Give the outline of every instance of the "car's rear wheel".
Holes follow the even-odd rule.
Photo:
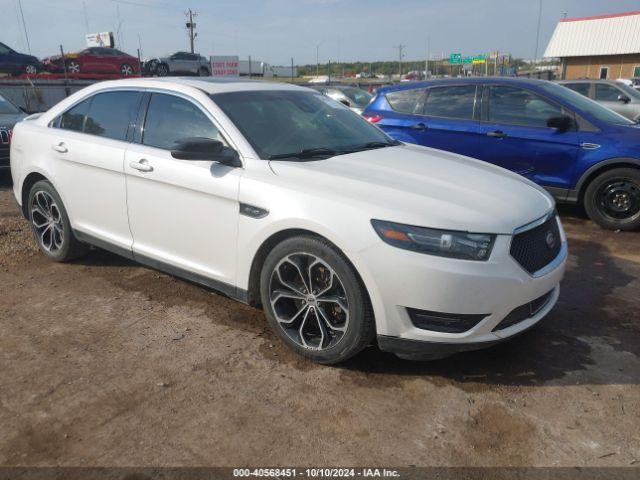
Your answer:
[[[36,65],[31,64],[27,64],[24,70],[27,75],[36,75],[38,70]]]
[[[590,183],[585,191],[584,202],[585,209],[590,218],[599,225],[607,229],[628,231],[640,228],[640,169],[628,168],[615,168],[601,174]]]
[[[80,73],[81,69],[80,63],[74,60],[69,60],[71,61],[67,61],[66,66],[67,72],[72,73]]]
[[[169,73],[169,69],[167,65],[162,63],[158,65],[156,69],[156,75],[160,77],[163,77],[168,75]]]
[[[198,75],[202,77],[205,76],[209,76],[209,70],[205,67],[200,67],[198,71]]]
[[[123,76],[128,76],[133,75],[134,71],[132,66],[129,64],[125,64],[122,64],[120,71]]]
[[[59,195],[50,182],[43,180],[35,183],[31,188],[28,199],[28,211],[32,232],[40,250],[48,257],[56,261],[62,262],[75,259],[87,252],[88,247],[77,240],[73,233],[66,210]]]
[[[261,274],[260,282],[262,303],[268,320],[281,339],[291,348],[299,354],[320,363],[329,364],[339,363],[358,353],[372,341],[375,331],[373,318],[366,293],[353,268],[343,254],[325,240],[309,236],[301,236],[288,239],[277,245],[266,258]]]

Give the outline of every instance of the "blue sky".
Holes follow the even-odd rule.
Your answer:
[[[21,0],[32,52],[40,57],[55,54],[62,43],[67,51],[82,49],[88,24],[89,32],[117,30],[119,24],[123,50],[135,55],[140,42],[145,57],[188,49],[184,12],[189,7],[198,12],[196,49],[203,54],[237,54],[245,60],[248,56],[274,64],[289,64],[292,56],[297,64],[315,63],[317,44],[321,62],[344,60],[387,60],[397,58],[396,44],[406,44],[406,60],[425,59],[429,37],[431,55],[459,52],[466,54],[488,53],[496,50],[525,58],[534,58],[539,0],[212,0],[54,0]],[[640,10],[640,0],[542,0],[543,10],[538,55],[543,52],[557,22],[565,12],[572,17]],[[27,51],[22,24],[18,22],[18,0],[0,0],[0,40],[22,51]]]

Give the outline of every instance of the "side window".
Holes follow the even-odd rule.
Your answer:
[[[598,101],[607,101],[614,102],[618,101],[618,97],[621,93],[618,89],[610,85],[596,83],[595,98]]]
[[[534,93],[524,89],[514,87],[500,86],[493,86],[489,90],[488,121],[498,123],[537,127],[547,127],[547,121],[550,117],[562,115],[563,112],[561,107],[551,103]]]
[[[590,84],[588,83],[574,83],[572,84],[565,84],[565,88],[566,87],[577,92],[587,97],[589,96]]]
[[[431,88],[428,93],[424,108],[424,114],[431,116],[471,120],[473,118],[476,88],[474,84],[466,86],[456,86]]]
[[[424,93],[424,89],[411,89],[407,90],[401,90],[387,93],[386,98],[392,109],[397,112],[410,114],[417,113],[416,110],[421,99]]]
[[[92,99],[90,98],[81,102],[65,112],[59,118],[59,122],[54,122],[57,126],[59,128],[73,131],[82,132],[85,118],[89,108]]]
[[[151,97],[148,107],[146,116],[142,142],[145,145],[169,150],[173,148],[177,140],[193,137],[202,137],[224,141],[217,129],[206,115],[193,103],[177,96],[165,94],[158,94],[154,93]]]
[[[0,44],[0,54],[8,54],[12,51],[9,48],[2,44]]]
[[[126,140],[127,132],[130,125],[136,118],[137,113],[141,96],[140,92],[128,91],[116,91],[96,94],[93,98],[86,119],[84,132],[91,134],[123,141]]]

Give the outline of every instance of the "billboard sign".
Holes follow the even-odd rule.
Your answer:
[[[211,68],[211,75],[215,77],[239,77],[239,56],[210,56]]]
[[[114,38],[112,32],[103,32],[99,33],[94,33],[85,35],[87,47],[114,47]]]

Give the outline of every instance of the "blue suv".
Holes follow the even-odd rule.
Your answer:
[[[438,80],[392,86],[380,89],[362,115],[398,140],[449,151],[483,160],[516,172],[543,186],[560,202],[581,203],[591,219],[604,228],[630,230],[640,228],[640,126],[610,110],[563,86],[546,81],[526,79],[485,77]]]
[[[3,43],[0,43],[0,72],[13,75],[17,75],[25,73],[31,75],[38,73],[38,71],[42,70],[42,64],[36,57],[29,55],[17,52]]]

